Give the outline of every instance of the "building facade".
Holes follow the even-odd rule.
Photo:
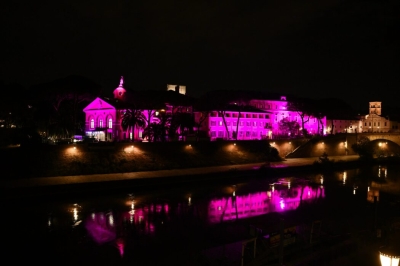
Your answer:
[[[389,119],[389,117],[382,116],[382,102],[374,101],[369,103],[369,110],[368,114],[364,115],[360,115],[357,117],[330,117],[327,121],[327,134],[346,133],[380,133],[399,132],[399,125],[398,121]]]
[[[253,99],[247,102],[243,107],[234,102],[227,106],[225,110],[217,110],[205,112],[193,110],[192,106],[173,103],[165,101],[162,109],[144,109],[140,110],[146,121],[146,125],[159,122],[157,115],[158,112],[164,112],[169,115],[180,113],[188,113],[193,114],[194,124],[198,126],[194,131],[203,132],[205,136],[211,140],[223,139],[248,140],[265,139],[284,138],[301,136],[304,130],[311,135],[319,134],[322,135],[326,134],[326,117],[318,118],[311,116],[301,116],[300,112],[288,110],[288,102],[285,96],[282,96],[278,99]],[[123,86],[123,77],[121,77],[120,83],[113,93],[114,98],[112,99],[98,97],[93,101],[83,110],[85,113],[85,132],[86,136],[102,141],[144,140],[143,135],[145,128],[136,127],[122,128],[122,122],[125,112],[131,107],[127,101],[127,92]],[[186,94],[186,86],[178,85],[167,85],[167,91],[173,90],[170,93],[182,95]]]
[[[232,103],[231,108],[223,111],[211,111],[200,125],[202,131],[207,133],[210,140],[223,139],[252,140],[295,137],[301,135],[303,131],[301,118],[299,112],[288,110],[288,103],[284,95],[278,100],[272,100],[254,99],[250,100],[248,108],[244,108],[236,107],[236,103]],[[322,135],[326,133],[326,117],[318,119],[307,115],[304,119],[304,127],[308,134],[313,135],[320,133]],[[282,120],[286,121],[286,124],[298,125],[297,129],[291,130],[283,130],[280,126]],[[195,112],[195,118],[198,123],[205,114],[205,113]]]

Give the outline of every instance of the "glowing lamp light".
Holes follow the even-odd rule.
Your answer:
[[[380,141],[378,145],[381,146],[382,146],[382,143]]]
[[[236,146],[236,143],[232,144],[235,146]]]
[[[399,247],[389,246],[385,247],[384,247],[380,250],[379,251],[380,257],[380,261],[382,266],[397,266],[399,265],[400,257],[400,252]]]

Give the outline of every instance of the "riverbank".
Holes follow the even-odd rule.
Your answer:
[[[66,194],[83,192],[88,191],[119,189],[129,186],[141,187],[171,185],[183,183],[205,182],[210,181],[238,180],[254,176],[261,176],[267,178],[275,178],[281,176],[302,172],[319,171],[323,169],[329,170],[349,168],[359,166],[361,162],[358,156],[333,156],[329,158],[330,163],[323,165],[317,164],[318,157],[306,158],[296,158],[286,159],[279,162],[242,164],[191,168],[150,171],[143,171],[120,173],[81,175],[60,176],[46,177],[10,179],[2,179],[0,186],[3,196],[8,198],[26,196],[57,194]]]
[[[26,196],[57,194],[66,194],[83,192],[87,191],[116,190],[129,186],[141,187],[170,186],[176,184],[202,182],[212,181],[222,182],[225,180],[235,181],[257,176],[270,179],[301,173],[322,173],[325,171],[341,171],[366,165],[398,162],[398,158],[381,158],[368,161],[360,160],[359,155],[348,155],[346,156],[330,156],[326,162],[319,162],[319,157],[303,158],[290,158],[277,162],[269,162],[228,165],[188,168],[167,169],[152,171],[140,171],[120,173],[76,175],[44,177],[12,178],[2,179],[0,183],[0,188],[4,197],[8,198]]]

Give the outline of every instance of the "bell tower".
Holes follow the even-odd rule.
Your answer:
[[[381,115],[381,102],[374,101],[376,102],[369,102],[369,114],[372,114]]]

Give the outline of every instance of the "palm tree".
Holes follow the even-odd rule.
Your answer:
[[[142,111],[143,110],[135,109],[126,109],[122,117],[122,127],[125,131],[130,129],[134,134],[133,138],[134,140],[136,136],[135,131],[136,128],[145,128],[146,124],[146,118]]]
[[[193,132],[194,122],[194,118],[192,114],[190,113],[176,112],[171,118],[171,124],[169,132],[169,136],[173,138],[177,131],[179,131],[178,132],[180,136],[185,136],[188,134]]]
[[[170,131],[171,123],[171,115],[170,115],[163,111],[163,112],[156,113],[155,117],[158,121],[152,123],[146,127],[143,133],[143,138],[147,137],[150,142],[157,141],[162,141],[162,142],[166,141],[168,135]]]

